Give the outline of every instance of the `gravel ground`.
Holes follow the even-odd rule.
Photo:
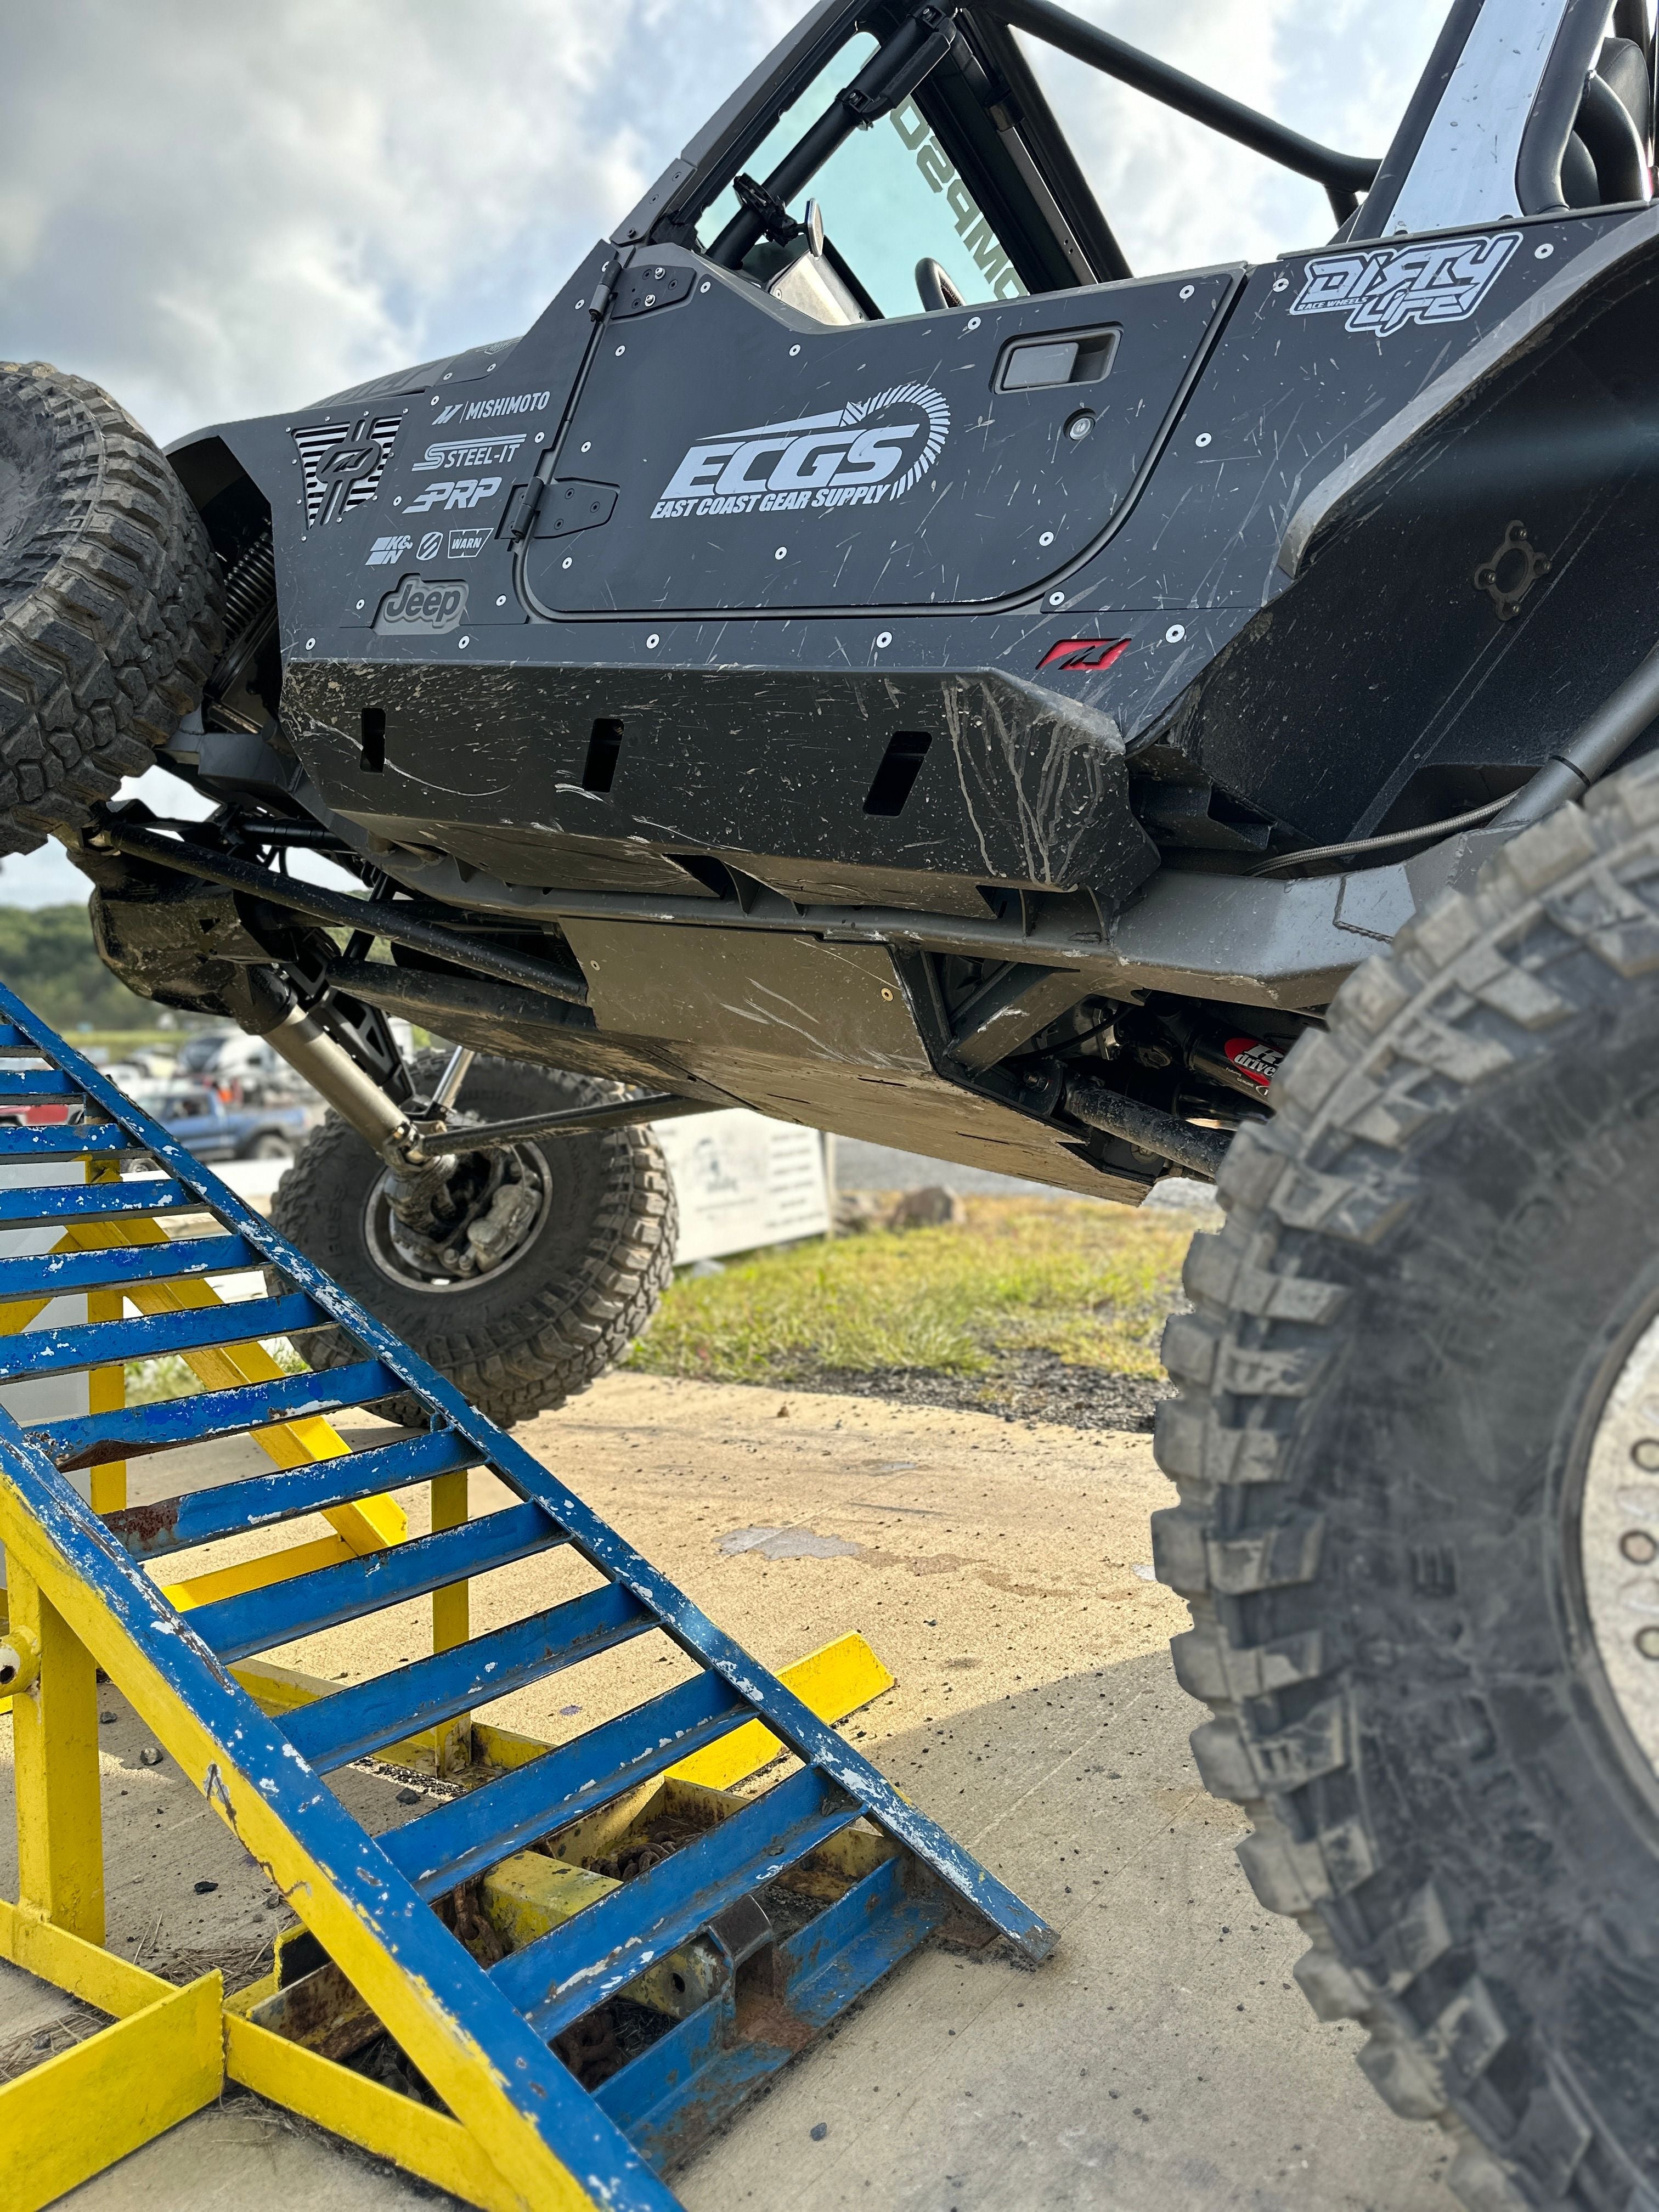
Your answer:
[[[1150,1432],[1156,1405],[1172,1390],[1166,1378],[1125,1375],[1067,1364],[1049,1351],[1033,1351],[1002,1356],[990,1372],[966,1376],[928,1369],[893,1369],[863,1371],[827,1369],[810,1382],[794,1381],[782,1388],[880,1399],[902,1404],[989,1413],[1009,1422],[1046,1421],[1079,1429]]]

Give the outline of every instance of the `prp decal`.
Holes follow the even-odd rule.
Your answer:
[[[1519,234],[1511,232],[1319,257],[1306,263],[1304,289],[1289,311],[1295,315],[1341,313],[1350,332],[1389,336],[1411,323],[1434,326],[1468,318],[1520,244]]]
[[[948,403],[933,386],[908,383],[830,412],[709,435],[691,445],[652,511],[652,520],[884,504],[902,497],[930,471],[942,451],[951,424]]]
[[[445,511],[468,510],[494,496],[501,489],[502,479],[497,476],[436,480],[422,489],[418,496],[410,500],[404,509],[406,515],[427,512],[435,508]]]
[[[457,437],[428,442],[422,459],[413,464],[414,472],[433,472],[443,468],[454,471],[482,469],[508,463],[525,441],[527,433],[515,432],[490,436]]]
[[[1058,641],[1046,652],[1037,665],[1038,672],[1054,665],[1067,671],[1099,671],[1110,667],[1127,649],[1129,640],[1073,639]]]
[[[467,611],[468,586],[465,581],[428,581],[416,574],[401,579],[398,586],[386,597],[376,613],[374,628],[381,634],[432,635],[446,635],[458,627]]]
[[[365,415],[353,427],[343,424],[308,426],[292,429],[302,469],[307,526],[337,521],[342,515],[374,499],[403,418],[399,416],[374,417]]]
[[[1237,1070],[1265,1091],[1268,1089],[1285,1055],[1283,1050],[1261,1040],[1247,1036],[1236,1036],[1227,1040],[1223,1048],[1226,1059]]]

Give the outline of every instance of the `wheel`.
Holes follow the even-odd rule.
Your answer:
[[[1219,1180],[1225,1230],[1194,1243],[1185,1278],[1194,1310],[1170,1322],[1164,1357],[1181,1393],[1160,1411],[1158,1456],[1182,1493],[1154,1529],[1159,1575],[1191,1601],[1193,1626],[1174,1646],[1179,1679],[1216,1714],[1193,1738],[1205,1783],[1253,1816],[1240,1856],[1263,1905],[1297,1918],[1314,1941],[1297,1975],[1322,2018],[1353,2017],[1370,2032],[1359,2063],[1397,2112],[1441,2123],[1460,2145],[1449,2179],[1468,2205],[1652,2212],[1659,2195],[1659,762],[1641,763],[1504,848],[1469,896],[1444,900],[1342,987],[1326,1034],[1303,1040],[1274,1085],[1275,1120],[1238,1137]]]
[[[331,1113],[306,1139],[272,1198],[272,1224],[501,1425],[561,1405],[617,1363],[648,1322],[672,1271],[678,1222],[672,1182],[654,1135],[643,1124],[521,1146],[510,1152],[463,1155],[442,1238],[413,1237],[391,1210],[391,1176],[362,1139]],[[491,1121],[611,1100],[624,1094],[616,1085],[503,1059],[479,1057],[465,1079],[461,1117]],[[313,1366],[334,1366],[362,1357],[344,1333],[319,1332],[304,1346]],[[415,1063],[416,1086],[434,1085],[446,1055],[428,1053]],[[390,1400],[375,1408],[396,1419],[422,1419],[413,1400]]]
[[[0,365],[0,853],[34,850],[50,832],[71,832],[88,823],[89,805],[113,795],[124,775],[141,772],[198,701],[222,639],[222,597],[216,564],[198,516],[169,464],[133,420],[93,384],[38,363]]]
[[[251,1160],[291,1160],[294,1157],[295,1148],[290,1139],[284,1134],[276,1132],[267,1132],[254,1137],[244,1148],[240,1157]]]

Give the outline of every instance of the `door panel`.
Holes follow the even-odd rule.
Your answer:
[[[1130,282],[884,321],[827,327],[781,307],[754,284],[702,262],[690,296],[607,324],[559,451],[521,569],[526,603],[544,615],[821,610],[978,604],[1034,592],[1082,556],[1109,528],[1152,459],[1242,272],[1225,270]],[[686,259],[654,248],[653,267]]]

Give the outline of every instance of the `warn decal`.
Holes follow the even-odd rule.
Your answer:
[[[653,520],[886,503],[902,497],[931,470],[944,447],[951,424],[948,403],[933,386],[908,383],[832,411],[710,435],[692,443],[652,510]]]

